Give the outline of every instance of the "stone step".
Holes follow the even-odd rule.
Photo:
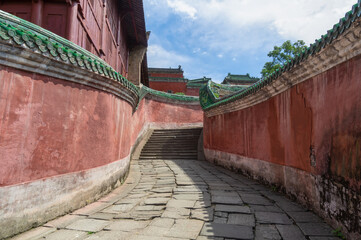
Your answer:
[[[148,143],[144,146],[147,147],[158,147],[162,146],[166,147],[179,146],[187,147],[192,146],[197,146],[198,142],[188,142],[182,143],[177,141],[174,141],[170,142],[154,142]]]
[[[176,149],[169,149],[165,148],[167,149],[160,149],[156,150],[152,149],[153,150],[146,150],[148,149],[144,150],[144,149],[140,152],[143,153],[184,153],[199,152],[196,150],[198,150],[197,148],[189,149],[184,149],[180,148]]]
[[[179,156],[158,156],[154,157],[140,157],[139,160],[152,160],[156,159],[167,160],[167,159],[174,160],[172,159],[177,160],[197,160],[198,156],[187,157]]]
[[[142,153],[141,155],[142,157],[147,156],[193,156],[198,154],[195,152],[192,153]]]
[[[196,160],[198,153],[198,142],[200,134],[202,129],[198,128],[197,129],[193,129],[159,130],[154,130],[154,131],[148,141],[143,148],[140,155],[139,159],[142,160],[167,159],[176,160]]]

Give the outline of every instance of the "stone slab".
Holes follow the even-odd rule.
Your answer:
[[[298,227],[294,225],[276,225],[277,228],[281,235],[284,240],[305,240],[306,238],[304,235]]]
[[[172,227],[167,235],[167,236],[171,237],[175,237],[191,239],[196,239],[198,236],[203,226],[204,221],[189,219],[178,219]]]
[[[151,221],[144,221],[126,220],[117,220],[106,227],[104,230],[111,231],[122,231],[127,232],[139,229],[142,229],[148,226],[150,222]]]
[[[197,201],[191,200],[180,200],[172,199],[170,200],[169,200],[166,206],[171,208],[193,208],[196,202]]]
[[[156,218],[152,220],[150,224],[151,226],[155,226],[167,228],[171,228],[174,225],[175,221],[174,219],[168,218]]]
[[[211,236],[228,238],[243,239],[253,239],[254,237],[253,231],[252,227],[227,224],[215,223],[205,223],[203,229],[202,227],[201,235],[206,236]]]
[[[226,204],[241,205],[243,203],[240,197],[231,197],[219,195],[214,195],[216,196],[212,196],[212,203],[219,204]]]
[[[264,197],[259,194],[248,194],[242,193],[240,195],[242,199],[245,203],[256,205],[273,205],[273,203],[271,201]]]
[[[49,240],[65,240],[63,239],[70,240],[76,240],[84,238],[86,235],[87,237],[87,232],[82,231],[70,230],[62,229],[45,236],[44,239]]]
[[[277,206],[275,205],[270,206],[256,205],[249,205],[250,208],[252,212],[274,212],[283,213],[284,211]]]
[[[245,226],[249,226],[254,227],[255,225],[255,219],[253,215],[247,214],[237,214],[233,213],[228,215],[228,219],[227,224],[233,224]]]
[[[201,220],[204,221],[213,221],[213,218],[214,212],[212,208],[207,208],[203,209],[195,209],[191,210],[191,213],[190,218],[195,219]]]
[[[258,223],[275,224],[292,224],[292,222],[291,220],[286,214],[282,213],[264,212],[256,212],[255,215]]]
[[[143,202],[147,205],[166,205],[167,203],[170,199],[171,198],[149,198],[147,199]]]
[[[11,240],[28,240],[39,239],[46,235],[48,235],[56,231],[57,230],[56,228],[46,227],[39,227],[35,228],[11,238]]]
[[[250,208],[248,206],[244,206],[230,205],[216,204],[215,209],[215,211],[225,212],[232,213],[251,213]]]
[[[333,229],[328,225],[325,223],[297,223],[297,224],[305,235],[314,236],[333,236],[333,232],[332,234]]]
[[[69,229],[82,231],[93,232],[97,232],[101,230],[112,222],[109,221],[93,219],[80,219],[82,220],[78,220],[71,224],[66,227],[66,229]]]
[[[255,236],[255,240],[281,240],[281,237],[279,233],[274,225],[257,225],[256,227]]]
[[[287,213],[295,222],[304,223],[310,223],[315,222],[313,223],[322,222],[322,221],[318,216],[311,212],[287,212]]]

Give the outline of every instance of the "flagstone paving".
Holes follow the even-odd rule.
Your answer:
[[[313,239],[333,240],[338,238],[333,236],[331,227],[314,214],[280,194],[262,185],[243,176],[213,165],[205,161],[189,160],[133,160],[129,176],[124,185],[98,201],[72,213],[49,222],[41,227],[29,231],[13,238],[22,240],[31,239],[44,239],[51,240],[64,239],[68,240],[75,239],[87,240],[100,239],[110,240],[129,239],[149,240],[216,239],[222,240],[231,239],[282,239],[286,240]]]

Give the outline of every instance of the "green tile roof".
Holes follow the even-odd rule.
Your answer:
[[[228,74],[223,81],[222,84],[237,83],[237,84],[239,83],[252,84],[258,81],[259,79],[260,78],[251,77],[248,73],[245,75],[240,75],[228,73]]]
[[[190,80],[188,80],[187,85],[187,87],[191,88],[191,87],[195,88],[199,88],[203,86],[209,81],[211,81],[211,78],[208,78],[204,77],[202,78]]]
[[[132,91],[138,95],[138,88],[117,72],[108,64],[104,60],[75,44],[55,34],[32,23],[0,10],[0,39],[7,42],[30,49],[54,60],[58,61],[88,70],[89,71],[112,79],[118,82],[126,88]]]

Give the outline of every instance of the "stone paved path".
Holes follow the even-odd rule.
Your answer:
[[[113,240],[123,239],[168,240],[195,239],[199,240],[212,239],[286,239],[334,240],[332,229],[313,213],[308,211],[267,187],[247,178],[203,161],[157,160],[133,160],[129,176],[125,184],[100,200],[70,214],[52,221],[40,227],[19,235],[12,239],[45,239],[49,240],[66,239],[98,239]]]

